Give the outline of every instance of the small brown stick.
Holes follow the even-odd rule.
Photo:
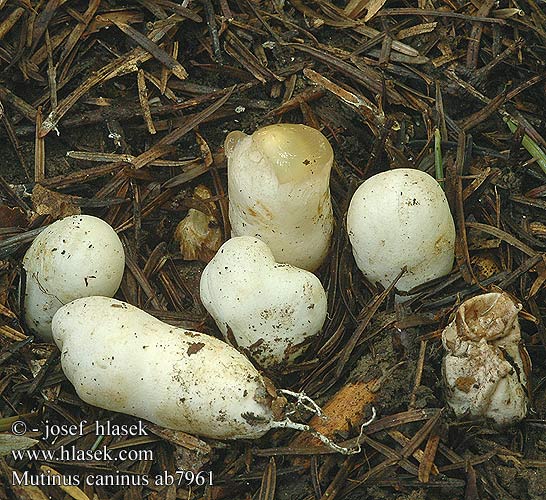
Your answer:
[[[0,40],[2,40],[6,35],[13,27],[24,13],[26,11],[22,7],[18,7],[11,12],[4,20],[0,25]]]
[[[130,179],[130,184],[133,195],[133,218],[134,240],[134,249],[138,252],[140,244],[141,238],[142,223],[141,210],[141,200],[140,187],[134,179]]]
[[[415,405],[416,399],[416,395],[417,391],[421,384],[422,375],[423,371],[425,358],[426,354],[427,342],[426,340],[421,340],[420,346],[420,350],[416,368],[414,386],[411,394],[409,403],[408,407],[412,409]]]
[[[483,25],[479,23],[473,23],[473,25],[469,37],[469,41],[467,51],[466,64],[467,70],[475,70],[477,67],[481,36],[483,31]],[[486,16],[491,10],[496,2],[496,0],[485,0],[478,10],[477,13],[478,16]]]
[[[457,239],[455,247],[456,260],[463,277],[467,283],[478,282],[473,272],[468,247],[464,210],[462,191],[462,177],[466,155],[467,135],[463,132],[459,133],[456,161],[454,170],[452,172],[454,177],[452,180],[455,188],[454,199],[455,205],[457,232]]]
[[[158,309],[161,309],[161,304],[154,289],[138,265],[135,259],[130,252],[126,252],[126,262],[127,268],[134,277],[140,287],[144,292],[153,306]]]
[[[51,43],[52,49],[54,52],[56,48],[62,44],[72,31],[72,27],[68,27],[51,36]],[[30,62],[35,65],[39,66],[46,60],[47,56],[47,47],[44,45],[34,52],[30,58]]]
[[[47,49],[47,58],[48,64],[47,73],[49,86],[50,96],[51,109],[55,110],[57,106],[57,94],[56,71],[56,67],[53,62],[52,46],[49,34],[49,30],[46,30],[45,36],[45,40]]]
[[[100,5],[100,0],[91,0],[79,23],[72,29],[68,38],[64,44],[62,53],[59,59],[59,65],[61,68],[76,45],[79,41],[94,17],[96,12]]]
[[[227,197],[218,169],[220,163],[225,161],[224,155],[213,155],[206,141],[202,138],[200,134],[196,133],[196,138],[204,157],[204,167],[209,168],[213,180],[216,196],[220,209],[222,220],[223,235],[225,240],[229,239],[231,235],[231,228],[229,218],[229,209]]]
[[[356,457],[350,456],[344,460],[334,478],[328,486],[324,493],[320,498],[320,500],[334,500],[339,499],[346,485],[346,482],[351,472],[356,464]]]
[[[293,74],[284,82],[285,86],[285,90],[282,98],[282,102],[283,104],[289,101],[293,96],[297,80],[297,74]]]
[[[321,125],[317,117],[308,103],[302,102],[300,105],[300,110],[302,114],[303,118],[304,124],[321,131]]]
[[[463,201],[465,201],[471,196],[476,196],[477,190],[483,185],[486,180],[495,175],[490,167],[486,167],[485,169],[481,171],[463,191]],[[483,187],[480,191],[480,193],[483,192]]]
[[[182,311],[186,309],[188,305],[188,302],[196,304],[199,299],[194,295],[196,291],[189,288],[176,269],[171,259],[167,258],[165,265],[159,272],[159,281],[163,288],[167,299],[170,300],[172,306],[176,310]]]
[[[3,190],[4,194],[9,198],[26,214],[30,213],[30,208],[25,202],[12,188],[0,174],[0,189]],[[27,171],[27,176],[30,181],[30,177]]]
[[[479,85],[485,78],[494,68],[496,66],[513,55],[515,52],[523,46],[523,39],[518,39],[512,43],[503,51],[482,67],[472,72],[469,78],[469,82],[473,85]]]
[[[136,157],[130,154],[110,153],[105,153],[86,151],[68,151],[65,156],[75,159],[93,162],[120,162],[131,163]],[[149,163],[148,166],[169,167],[182,167],[191,165],[200,161],[200,158],[188,158],[190,159],[170,160],[156,160]]]
[[[208,29],[211,37],[211,41],[214,59],[215,62],[222,64],[223,60],[221,48],[218,31],[218,27],[216,23],[216,19],[213,5],[211,0],[202,0],[203,5],[204,7],[206,20]]]
[[[34,165],[34,178],[35,182],[39,183],[45,179],[45,141],[44,137],[41,137],[39,133],[42,123],[42,107],[40,106],[36,115],[36,122]]]
[[[366,178],[367,174],[373,169],[380,158],[381,152],[387,148],[387,144],[390,142],[389,137],[394,124],[395,123],[393,118],[389,117],[384,125],[378,130],[377,137],[374,144],[366,165],[363,167],[361,172],[362,178]]]
[[[9,139],[14,149],[18,159],[26,176],[30,181],[31,177],[28,168],[27,163],[22,151],[22,148],[18,141],[16,133],[13,127],[11,122],[5,113],[5,110],[2,103],[0,98],[0,118],[6,130]]]
[[[401,431],[393,429],[393,430],[388,431],[388,435],[399,444],[402,446],[406,446],[411,439],[406,436]],[[412,455],[421,465],[424,462],[425,458],[424,452],[418,448]],[[438,470],[436,466],[433,465],[433,470],[434,474],[438,474]]]
[[[259,10],[255,7],[254,2],[249,0],[245,0],[246,4],[260,22],[278,44],[282,44],[283,40],[276,31],[271,28],[271,27],[261,14]]]
[[[389,467],[393,465],[398,465],[409,473],[413,475],[417,476],[418,470],[416,466],[405,457],[401,455],[400,451],[393,449],[390,447],[377,440],[373,439],[366,435],[363,435],[363,441],[388,459],[377,467],[379,467],[378,472],[385,466]]]
[[[401,452],[402,457],[407,458],[413,454],[427,437],[428,437],[438,423],[440,419],[444,409],[440,409],[432,418],[428,420],[410,440]]]
[[[370,43],[366,43],[358,47],[353,53],[353,55],[358,55],[377,43],[385,36],[385,34],[368,26],[362,25],[353,27],[353,30],[371,39]],[[421,53],[412,47],[397,40],[392,40],[392,49],[397,52],[413,57],[418,57]]]
[[[379,56],[379,65],[382,67],[386,67],[388,64],[391,56],[391,52],[393,40],[392,36],[386,35],[383,39]]]
[[[125,173],[125,169],[118,172],[112,177],[107,185],[97,192],[96,197],[102,199],[108,196],[114,196],[119,198],[128,199],[130,182],[128,177]],[[117,221],[124,217],[129,217],[128,210],[125,208],[122,213],[122,208],[119,204],[114,206],[111,206],[104,218],[108,223],[114,227]],[[128,242],[128,238],[124,236],[123,243],[130,250]],[[130,219],[132,224],[132,216]]]
[[[396,34],[396,39],[400,40],[420,35],[434,31],[439,22],[431,22],[429,23],[424,23],[415,25],[408,28],[400,29]]]
[[[148,131],[151,134],[155,134],[156,132],[151,114],[150,107],[148,99],[147,90],[145,80],[144,71],[140,68],[137,73],[137,80],[138,92],[139,100]]]
[[[202,23],[202,18],[197,14],[190,9],[186,7],[189,2],[185,1],[182,4],[168,0],[155,0],[155,3],[163,7],[168,11],[178,14],[178,15],[191,20],[197,23]],[[150,2],[145,2],[142,4],[149,4]]]
[[[44,187],[60,189],[66,188],[76,184],[92,180],[112,173],[123,168],[126,164],[126,162],[120,161],[116,162],[89,168],[84,170],[67,174],[63,174],[45,179],[41,183]]]
[[[165,95],[168,89],[167,86],[169,78],[172,73],[166,66],[162,66],[161,71],[161,76],[159,80],[159,85],[158,87],[162,95]],[[179,45],[178,41],[174,41],[171,45],[171,55],[174,60],[177,60],[179,52]],[[174,98],[167,96],[170,99],[176,101],[176,97],[173,93]],[[149,79],[148,75],[154,77],[151,75],[145,73],[145,76]]]
[[[117,27],[157,60],[170,70],[180,79],[183,80],[187,78],[188,74],[184,67],[168,53],[147,37],[128,24],[123,23],[113,19],[111,20]]]
[[[9,90],[9,89],[1,85],[0,86],[0,99],[14,108],[26,118],[35,126],[37,110],[32,106]]]
[[[0,241],[0,258],[6,258],[18,249],[22,245],[30,242],[46,227],[39,227],[39,228],[26,231],[26,232],[1,240]]]
[[[467,132],[481,123],[498,110],[507,100],[507,95],[505,91],[494,98],[490,100],[488,104],[478,111],[466,118],[460,126],[461,130]]]
[[[349,91],[336,84],[324,76],[309,68],[305,68],[303,72],[306,77],[316,84],[322,87],[332,93],[341,100],[353,107],[358,109],[367,120],[377,127],[385,124],[385,114],[381,112],[376,105],[363,96]]]
[[[414,8],[390,8],[380,10],[376,15],[377,17],[386,16],[399,16],[414,15],[421,16],[444,17],[462,19],[466,21],[490,23],[503,25],[507,22],[501,19],[486,17],[469,15],[460,13],[441,10],[418,9]]]
[[[537,256],[537,251],[536,251],[518,239],[514,236],[498,228],[493,226],[481,223],[471,222],[466,222],[466,227],[473,228],[491,235],[504,241],[510,245],[516,248],[525,254],[531,257]]]
[[[255,78],[263,83],[265,83],[272,80],[283,81],[284,77],[279,76],[264,66],[260,61],[231,30],[226,30],[225,35],[226,43],[223,45],[226,52],[240,62]]]
[[[318,99],[322,98],[327,93],[322,89],[318,89],[313,87],[307,89],[300,93],[292,97],[278,107],[270,111],[265,117],[269,118],[273,116],[278,116],[282,115],[299,107],[301,102],[311,102]]]
[[[276,463],[274,457],[271,457],[269,462],[264,471],[260,488],[258,496],[258,500],[274,500],[275,496],[277,476],[277,472]]]
[[[335,20],[331,18],[327,17],[320,13],[314,10],[307,5],[301,0],[290,0],[290,4],[299,11],[306,16],[320,21],[321,24],[342,28],[351,28],[359,25],[359,22],[353,20],[347,17],[346,20]]]
[[[433,429],[425,447],[422,460],[419,466],[418,479],[424,483],[428,483],[431,473],[435,474],[439,473],[434,463],[440,440],[440,435]]]
[[[438,114],[438,126],[440,130],[442,139],[446,142],[449,138],[448,134],[444,109],[442,92],[441,91],[439,80],[435,80],[435,102],[436,110]],[[432,133],[431,138],[432,140]]]
[[[32,43],[31,52],[33,52],[42,36],[43,36],[58,7],[62,4],[62,0],[49,0],[42,11],[38,14],[33,24],[32,35]]]

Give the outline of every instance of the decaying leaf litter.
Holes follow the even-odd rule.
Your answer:
[[[185,2],[19,2],[0,0],[0,116],[2,133],[0,172],[0,359],[1,427],[6,433],[19,417],[40,428],[44,421],[77,425],[82,419],[131,423],[135,419],[87,406],[79,400],[61,372],[57,349],[29,338],[20,319],[19,290],[22,254],[41,228],[61,217],[82,212],[100,216],[117,230],[126,248],[127,266],[119,297],[172,324],[218,334],[199,301],[199,278],[204,262],[184,261],[174,235],[177,224],[194,208],[217,220],[225,241],[229,235],[223,138],[232,130],[254,131],[258,126],[280,122],[304,123],[322,130],[334,147],[336,162],[331,181],[336,227],[330,257],[318,273],[328,292],[329,313],[326,325],[301,362],[284,373],[267,373],[275,383],[315,398],[332,418],[311,423],[342,445],[360,444],[363,452],[346,458],[293,431],[276,431],[255,442],[214,442],[150,425],[150,437],[97,439],[93,423],[84,427],[84,435],[39,442],[38,447],[52,449],[72,445],[81,450],[99,446],[153,450],[154,461],[96,462],[32,462],[2,458],[2,495],[7,498],[264,498],[466,498],[540,499],[546,495],[544,327],[546,149],[545,98],[546,8],[538,0],[491,2],[386,2],[382,0],[256,2],[252,0]],[[449,276],[424,286],[404,305],[393,303],[393,284],[384,291],[365,281],[354,262],[343,221],[352,192],[369,175],[394,167],[417,168],[431,172],[443,183],[457,226],[456,266]],[[500,287],[524,304],[520,316],[524,340],[532,359],[532,410],[520,425],[500,432],[483,422],[456,422],[445,408],[440,384],[441,332],[461,299]],[[52,469],[61,474],[137,475],[200,469],[213,471],[214,486],[91,486],[69,487],[12,485],[12,470],[40,472]],[[207,201],[193,194],[200,183],[212,193]],[[368,420],[374,406],[378,417],[360,434],[360,424]],[[28,432],[26,438],[41,439],[42,433]],[[5,446],[33,446],[20,440]]]

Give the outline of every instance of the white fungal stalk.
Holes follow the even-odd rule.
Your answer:
[[[521,342],[521,334],[517,317],[522,305],[516,303],[505,293],[494,292],[477,296],[467,300],[460,306],[453,321],[442,332],[442,341],[446,351],[442,368],[447,402],[458,417],[479,418],[491,418],[497,425],[508,425],[523,419],[527,412],[527,372],[531,365],[527,353]]]
[[[333,218],[329,187],[329,179],[333,158],[333,151],[328,141],[318,130],[302,125],[280,124],[263,127],[250,136],[238,131],[230,133],[226,138],[225,147],[228,165],[229,214],[233,236],[247,235],[259,238],[267,243],[277,261],[312,271],[318,268],[328,253],[333,227]]]
[[[200,294],[202,302],[215,321],[225,338],[229,341],[231,333],[238,346],[244,349],[263,367],[271,367],[294,360],[302,351],[306,342],[320,331],[326,318],[327,306],[326,294],[319,279],[312,273],[289,265],[277,263],[271,251],[263,241],[249,236],[231,238],[224,244],[203,271],[200,284]]]
[[[104,221],[96,217],[85,215],[75,215],[55,222],[45,229],[37,236],[24,256],[23,265],[26,275],[26,281],[24,302],[25,320],[29,329],[46,340],[52,341],[51,321],[56,311],[62,306],[75,299],[95,295],[112,296],[117,292],[124,272],[125,256],[122,244],[113,228]]]
[[[347,217],[347,228],[356,262],[361,271],[371,282],[379,282],[386,287],[392,282],[405,266],[408,270],[397,282],[396,286],[400,291],[405,291],[438,277],[448,274],[452,268],[454,257],[455,225],[444,193],[435,179],[426,173],[415,169],[394,169],[374,176],[365,181],[355,192],[349,206]]]

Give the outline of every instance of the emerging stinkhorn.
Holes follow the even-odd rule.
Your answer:
[[[268,431],[274,415],[263,379],[244,356],[222,341],[207,335],[170,326],[130,304],[104,297],[88,297],[76,300],[58,310],[53,320],[53,337],[61,352],[61,363],[64,372],[80,397],[89,404],[147,419],[159,425],[219,439],[256,438]]]
[[[442,342],[446,351],[442,368],[447,401],[457,417],[480,418],[490,418],[498,425],[508,425],[519,421],[524,418],[527,412],[527,380],[530,368],[530,359],[522,343],[518,315],[522,305],[516,303],[505,293],[492,292],[480,295],[467,300],[461,304],[453,320],[442,332]]]
[[[350,203],[347,216],[347,228],[356,263],[365,276],[373,282],[379,281],[383,286],[389,285],[405,266],[407,270],[397,283],[397,288],[402,291],[407,291],[416,286],[449,273],[452,267],[454,258],[455,226],[444,192],[434,178],[422,171],[404,168],[392,170],[375,175],[364,182],[355,192]]]
[[[225,151],[228,158],[228,177],[229,215],[233,236],[254,236],[266,242],[278,262],[291,264],[297,267],[312,271],[318,268],[328,253],[333,227],[333,217],[329,187],[330,172],[333,161],[333,151],[327,139],[317,130],[304,125],[278,124],[259,129],[250,136],[238,131],[229,133],[225,142]]]

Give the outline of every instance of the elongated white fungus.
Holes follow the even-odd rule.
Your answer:
[[[208,264],[202,274],[200,285],[201,300],[215,321],[226,339],[232,334],[238,345],[246,350],[264,367],[270,367],[292,360],[300,354],[306,341],[319,332],[326,318],[327,306],[326,294],[319,279],[313,273],[285,264],[277,263],[271,251],[263,241],[249,236],[233,238],[224,243],[216,255]]]
[[[284,413],[286,399],[283,395],[294,397],[306,408],[320,413],[320,409],[306,395],[280,390],[280,397],[271,383],[267,384],[260,374],[244,356],[231,346],[211,336],[170,326],[130,304],[106,297],[88,297],[73,301],[59,309],[52,320],[53,338],[61,351],[61,367],[82,400],[99,407],[140,417],[162,426],[202,436],[220,439],[255,439],[275,428],[288,428],[310,432],[328,446],[336,451],[347,455],[358,453],[361,447],[347,448],[339,446],[307,425],[291,421]]]
[[[99,407],[140,417],[162,426],[203,436],[221,439],[254,438],[261,436],[270,429],[273,416],[271,405],[262,377],[244,356],[222,341],[208,335],[173,327],[127,303],[104,297],[89,297],[76,300],[58,310],[53,320],[53,337],[61,352],[61,362],[64,373],[85,402]]]
[[[521,342],[521,334],[517,316],[522,306],[516,303],[505,293],[494,292],[477,296],[467,300],[461,304],[454,319],[442,332],[442,342],[446,351],[442,368],[447,402],[458,417],[491,419],[498,425],[502,426],[512,424],[524,418],[527,412],[527,375],[526,370],[530,369],[529,357]]]
[[[333,227],[333,218],[329,187],[330,172],[333,160],[333,151],[327,139],[317,130],[304,125],[280,124],[263,127],[250,136],[238,131],[228,134],[225,143],[225,150],[228,161],[229,216],[234,237],[246,235],[259,238],[267,243],[277,261],[312,271],[318,268],[328,253]]]
[[[449,273],[452,267],[454,258],[455,226],[445,195],[436,180],[425,172],[413,169],[395,169],[372,176],[364,182],[355,192],[350,203],[347,216],[347,228],[356,263],[365,276],[373,282],[379,282],[384,286],[389,285],[405,266],[407,271],[396,284],[397,288],[402,291],[407,291],[416,286]]]
[[[94,295],[113,296],[118,289],[124,272],[125,256],[121,242],[111,226],[99,218],[86,215],[75,215],[55,222],[45,229],[37,236],[24,256],[23,265],[26,275],[25,295],[24,300],[25,321],[29,329],[46,340],[51,341],[51,320],[56,311],[63,305],[75,299]]]
[[[147,313],[127,303],[105,297],[84,297],[60,308],[55,314],[52,325],[55,342],[61,351],[61,365],[66,376],[82,399],[89,404],[143,418],[165,427],[215,439],[254,439],[262,436],[271,429],[295,429],[309,432],[335,451],[348,455],[360,452],[360,448],[343,448],[305,424],[291,421],[284,413],[285,397],[277,395],[275,390],[241,353],[224,342],[208,335],[170,326]],[[295,398],[305,408],[321,413],[315,403],[303,394],[280,390],[280,393]]]

